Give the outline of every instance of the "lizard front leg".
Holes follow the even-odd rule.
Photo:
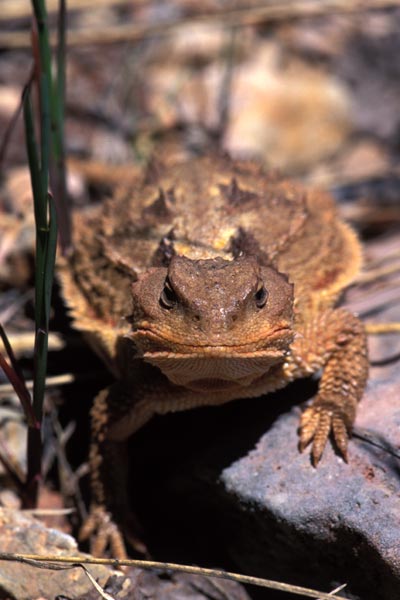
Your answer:
[[[355,316],[343,309],[335,309],[324,312],[304,327],[300,328],[294,342],[292,343],[290,360],[284,366],[286,376],[288,380],[309,375],[322,369],[322,374],[317,395],[310,406],[303,412],[300,423],[300,448],[301,452],[312,441],[312,462],[316,466],[321,457],[330,433],[332,433],[335,443],[346,461],[348,440],[355,417],[357,404],[363,394],[368,374],[368,361],[366,336],[362,322]]]
[[[91,413],[92,421],[92,440],[90,452],[90,465],[92,500],[90,513],[80,531],[80,540],[92,539],[91,550],[95,556],[102,556],[109,545],[113,555],[120,559],[126,558],[126,552],[123,533],[133,547],[141,553],[146,555],[146,548],[135,533],[138,528],[130,512],[127,488],[129,459],[126,453],[126,442],[129,437],[149,421],[153,415],[184,410],[201,406],[222,404],[233,399],[238,394],[226,393],[205,394],[171,384],[158,370],[151,367],[151,372],[142,378],[132,377],[121,380],[99,394],[95,400]],[[145,364],[142,371],[146,370]]]
[[[119,384],[115,384],[109,388],[101,391],[95,399],[91,414],[92,436],[89,457],[92,499],[89,515],[80,530],[79,537],[80,541],[91,540],[91,551],[94,556],[103,556],[107,547],[110,546],[112,555],[120,559],[127,558],[124,539],[121,530],[129,537],[130,544],[140,553],[145,555],[147,551],[145,546],[136,534],[137,526],[132,526],[132,517],[130,512],[127,489],[128,469],[129,465],[126,440],[115,442],[108,439],[108,430],[117,416],[122,417],[122,410],[129,410],[128,398],[124,396]],[[114,521],[114,514],[117,518],[118,524]]]

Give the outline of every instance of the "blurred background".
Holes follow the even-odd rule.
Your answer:
[[[160,144],[179,144],[181,151],[202,152],[215,145],[235,156],[257,157],[271,167],[310,181],[337,186],[367,179],[394,176],[397,172],[400,121],[399,88],[400,9],[397,2],[369,1],[362,2],[338,1],[239,2],[208,0],[200,4],[191,0],[70,0],[67,4],[68,47],[67,66],[66,145],[69,157],[89,164],[126,165],[145,158]],[[0,131],[4,132],[20,101],[21,89],[28,79],[32,62],[30,32],[31,6],[28,0],[0,0]],[[1,165],[3,174],[26,162],[21,123],[17,123],[3,156]],[[55,32],[58,2],[47,0],[50,24]],[[78,183],[85,185],[89,182],[84,178]]]
[[[364,243],[365,272],[346,296],[347,306],[372,322],[400,321],[400,1],[368,0],[284,0],[280,1],[178,0],[67,0],[66,106],[65,135],[68,198],[71,209],[82,210],[112,194],[116,186],[128,184],[154,152],[173,160],[217,150],[242,158],[256,158],[270,168],[308,184],[329,189],[337,198],[341,214],[355,226]],[[33,257],[34,237],[32,200],[20,96],[31,75],[33,64],[31,37],[31,4],[29,0],[0,0],[0,322],[6,327],[27,379],[32,378],[33,318]],[[165,418],[166,425],[152,425],[138,436],[135,468],[138,473],[138,512],[149,533],[151,548],[155,555],[231,566],[228,549],[203,537],[196,547],[180,522],[184,509],[189,511],[188,522],[202,524],[186,504],[181,474],[183,460],[199,462],[212,438],[218,446],[222,429],[230,419],[235,432],[241,429],[245,409],[241,406],[214,412]],[[49,385],[46,395],[44,438],[44,472],[47,482],[41,492],[41,506],[73,505],[81,518],[85,511],[78,480],[84,473],[88,439],[88,411],[94,394],[110,381],[101,365],[72,330],[56,290],[51,318]],[[16,464],[25,465],[25,424],[6,378],[0,371],[0,455],[7,446]],[[400,356],[400,335],[369,338],[373,377],[395,381],[396,366],[385,368],[385,358]],[[6,470],[0,477],[0,505],[19,505],[15,490]],[[59,5],[56,0],[46,0],[51,34],[55,40]],[[56,525],[75,532],[80,519],[73,516]],[[262,416],[252,446],[273,418]],[[203,473],[220,466],[210,450]],[[203,535],[212,533],[220,514],[213,505],[214,519]],[[167,534],[160,532],[174,512],[175,519]],[[282,400],[281,410],[288,410],[291,400]],[[246,423],[255,422],[251,407]],[[162,496],[163,511],[157,504]]]

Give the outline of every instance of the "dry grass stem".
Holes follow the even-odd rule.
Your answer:
[[[155,569],[170,570],[204,576],[226,579],[249,585],[253,585],[286,592],[305,597],[324,600],[332,600],[333,597],[339,600],[346,600],[344,597],[322,592],[312,589],[261,578],[242,575],[235,573],[212,569],[198,567],[173,563],[129,559],[123,560],[77,556],[71,557],[48,555],[24,554],[0,553],[0,560],[15,561],[26,563],[39,568],[45,568],[47,563],[49,563],[48,568],[54,568],[54,563],[77,566],[88,564],[108,565],[117,568],[125,566],[146,569]]]
[[[360,274],[356,279],[355,283],[359,284],[363,284],[373,282],[377,280],[397,272],[400,272],[400,262],[386,266],[383,266],[372,270],[366,271]]]
[[[75,508],[51,509],[36,508],[38,509],[28,509],[21,511],[25,514],[33,515],[37,517],[50,516],[64,516],[72,514],[76,512]]]
[[[392,323],[365,323],[365,327],[367,334],[381,334],[400,333],[400,322],[394,322]]]
[[[96,372],[88,373],[82,375],[77,375],[72,373],[68,373],[60,375],[52,376],[46,378],[46,388],[65,385],[73,383],[78,380],[85,380],[98,377],[100,373]],[[4,397],[14,392],[13,385],[6,383],[0,385],[0,397]],[[26,386],[28,390],[33,390],[33,381],[31,380],[26,381]]]
[[[11,345],[16,356],[25,355],[32,355],[33,351],[35,334],[31,332],[21,332],[17,333],[12,333],[8,336]],[[49,351],[56,351],[61,350],[65,347],[65,343],[60,335],[55,333],[49,333]],[[0,342],[0,351],[2,350],[1,341]]]

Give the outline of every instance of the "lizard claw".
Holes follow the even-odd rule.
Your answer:
[[[313,465],[317,466],[321,458],[330,434],[332,432],[335,443],[346,463],[347,461],[348,429],[345,418],[340,410],[327,403],[325,406],[322,404],[311,406],[304,411],[301,417],[300,424],[300,437],[299,448],[301,453],[311,441],[312,443],[311,457]]]
[[[91,538],[91,553],[96,557],[100,557],[104,556],[105,551],[109,546],[113,556],[120,560],[126,559],[127,555],[124,541],[120,530],[104,507],[96,505],[91,507],[89,515],[79,531],[79,540],[84,541]]]

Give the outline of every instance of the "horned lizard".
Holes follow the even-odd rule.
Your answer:
[[[312,462],[318,464],[330,434],[343,457],[347,459],[347,445],[358,402],[364,390],[368,368],[366,341],[363,325],[353,314],[333,306],[342,290],[358,273],[361,261],[360,246],[354,231],[338,217],[333,199],[323,192],[307,190],[295,183],[267,174],[255,163],[210,156],[171,166],[153,162],[129,192],[119,193],[90,216],[78,218],[75,225],[75,250],[70,260],[59,269],[64,294],[76,328],[81,329],[118,379],[116,383],[98,395],[92,410],[92,442],[90,455],[93,501],[90,515],[82,531],[83,538],[96,533],[93,553],[101,554],[109,542],[120,557],[124,552],[120,530],[129,535],[128,503],[123,482],[128,465],[119,455],[124,442],[154,415],[209,405],[220,405],[239,398],[257,397],[282,387],[295,379],[322,371],[317,395],[300,419],[300,450],[312,443]]]

